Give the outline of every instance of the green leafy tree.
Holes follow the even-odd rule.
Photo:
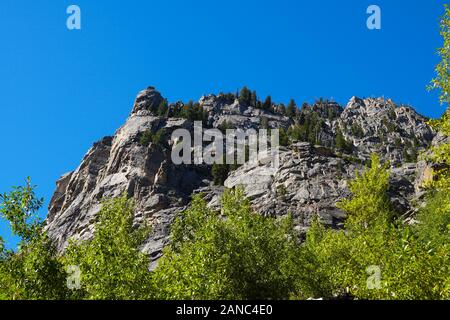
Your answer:
[[[394,211],[386,194],[389,187],[389,173],[386,166],[380,164],[378,158],[374,156],[369,167],[350,183],[351,197],[340,202],[338,206],[348,214],[344,231],[327,230],[316,220],[308,232],[307,240],[302,250],[302,266],[308,276],[299,277],[300,297],[343,297],[348,296],[361,299],[448,299],[450,279],[448,269],[449,261],[448,238],[446,226],[449,213],[448,198],[444,199],[442,194],[437,198],[431,198],[418,216],[420,221],[417,226],[411,227],[398,220],[394,220]],[[379,270],[377,281],[371,282],[372,270]],[[436,206],[443,207],[440,211],[430,216],[429,212],[435,212]]]
[[[31,185],[31,179],[27,177],[26,186],[14,187],[10,193],[0,194],[0,215],[9,222],[13,233],[21,238],[24,245],[35,238],[38,238],[42,229],[43,225],[37,214],[38,210],[42,207],[43,199],[38,199],[36,196],[34,191],[35,187]]]
[[[74,265],[79,267],[81,271],[81,288],[79,293],[80,297],[88,299],[130,300],[152,298],[153,291],[148,257],[141,253],[139,248],[148,235],[150,230],[146,225],[138,228],[133,225],[134,209],[133,201],[128,199],[125,195],[119,198],[104,200],[102,207],[98,215],[98,221],[95,226],[94,236],[91,240],[83,242],[72,241],[65,254],[65,265]]]
[[[431,82],[429,89],[432,90],[436,89],[440,91],[440,103],[448,105],[450,101],[450,79],[449,75],[450,57],[450,7],[447,5],[445,5],[445,12],[441,20],[440,25],[441,29],[440,34],[442,37],[444,42],[442,47],[438,49],[438,53],[441,59],[440,63],[436,67],[436,76]]]
[[[43,223],[38,216],[38,210],[42,207],[43,200],[37,198],[34,191],[35,187],[31,184],[31,180],[28,178],[25,186],[16,187],[9,193],[0,195],[0,216],[10,223],[12,233],[20,238],[20,245],[16,252],[5,250],[1,240],[0,263],[0,298],[9,299],[65,299],[69,297],[69,292],[66,286],[66,274],[62,264],[56,254],[56,248],[43,230]]]
[[[419,211],[418,218],[417,230],[420,237],[424,242],[433,244],[434,248],[448,246],[450,243],[450,193],[445,192],[445,190],[440,190],[438,191],[433,191],[427,200],[427,205],[425,206]]]
[[[8,299],[8,291],[6,288],[8,287],[6,273],[5,266],[6,256],[6,252],[3,239],[0,235],[0,300],[4,300]]]
[[[57,252],[53,244],[44,233],[26,244],[22,244],[20,248],[17,252],[8,252],[5,256],[4,261],[0,267],[0,297],[10,300],[46,300],[69,299],[72,295],[66,284],[67,274],[63,265],[57,255]]]
[[[450,137],[450,110],[449,106],[450,98],[450,74],[449,70],[450,56],[450,7],[445,4],[445,12],[440,22],[441,29],[440,33],[443,39],[443,46],[437,51],[441,59],[435,70],[437,76],[431,81],[430,90],[439,90],[440,94],[440,102],[447,107],[446,111],[441,119],[430,121],[430,125],[436,130],[446,137]],[[432,187],[440,189],[450,192],[450,142],[445,142],[431,148],[431,154],[428,158],[430,161],[441,164],[441,168],[434,173],[436,177]]]
[[[387,168],[387,164],[381,165],[378,155],[372,155],[371,160],[371,167],[368,167],[362,174],[356,173],[356,178],[349,183],[349,188],[352,193],[352,199],[345,199],[338,203],[338,207],[347,212],[349,216],[346,222],[346,227],[351,228],[358,224],[358,227],[368,228],[379,219],[387,220],[392,218],[393,210],[387,192],[389,185],[389,178],[390,174]]]
[[[209,210],[200,196],[195,197],[190,208],[177,219],[172,230],[172,245],[166,249],[154,276],[156,286],[159,290],[159,297],[165,299],[267,299],[288,298],[295,289],[295,284],[298,247],[290,218],[278,220],[262,217],[251,210],[249,201],[245,199],[242,190],[228,191],[222,197],[222,208],[220,213]]]

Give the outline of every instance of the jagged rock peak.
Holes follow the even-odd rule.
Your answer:
[[[428,174],[427,166],[416,164],[417,153],[431,145],[435,135],[424,118],[409,107],[395,105],[392,101],[381,98],[362,99],[353,97],[345,109],[335,102],[322,99],[311,105],[304,104],[292,118],[274,108],[259,108],[240,101],[235,94],[209,94],[200,98],[199,103],[203,110],[201,116],[205,128],[217,128],[230,127],[242,129],[279,128],[292,128],[293,143],[281,150],[279,167],[272,175],[262,163],[254,167],[245,165],[228,173],[224,185],[216,186],[210,165],[175,165],[171,159],[171,133],[178,128],[193,130],[193,122],[199,115],[189,116],[183,113],[183,102],[168,104],[166,113],[161,117],[159,107],[165,98],[153,87],[148,87],[137,95],[131,115],[113,137],[107,137],[94,144],[74,172],[61,176],[50,204],[45,229],[60,251],[64,250],[70,239],[87,240],[92,237],[97,213],[101,207],[101,199],[115,197],[125,193],[135,201],[136,207],[133,223],[149,223],[153,228],[153,232],[143,245],[142,250],[150,255],[152,262],[157,261],[169,239],[170,227],[174,218],[189,205],[193,193],[203,193],[211,208],[217,206],[224,188],[243,185],[256,211],[266,215],[280,216],[292,213],[297,227],[301,230],[306,230],[313,216],[319,214],[326,225],[340,227],[344,215],[336,206],[337,201],[349,195],[347,181],[353,178],[356,171],[361,169],[373,153],[379,154],[383,161],[389,160],[393,168],[393,178],[390,198],[400,213],[410,212],[412,200],[416,197],[416,175],[421,182]],[[163,134],[162,141],[143,143],[141,139],[144,133],[156,133],[162,129]],[[336,140],[339,132],[342,139],[339,147]]]
[[[403,109],[407,111],[414,112],[415,114],[419,114],[412,107],[402,104],[396,104],[393,100],[389,98],[387,99],[383,97],[379,97],[375,98],[372,97],[368,98],[361,98],[353,96],[349,101],[345,109],[353,110],[361,108],[370,109],[378,109],[382,110],[391,109]]]
[[[156,90],[154,86],[149,86],[149,87],[144,90],[143,90],[137,95],[131,114],[137,114],[141,112],[141,111],[145,111],[155,107],[158,107],[159,105],[164,99],[160,93],[160,92]]]

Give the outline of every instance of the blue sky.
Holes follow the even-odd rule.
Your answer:
[[[386,96],[397,102],[410,104],[423,114],[432,117],[440,116],[444,109],[437,104],[437,95],[426,92],[425,86],[433,76],[433,69],[438,60],[436,49],[442,44],[438,32],[438,23],[445,1],[413,0],[311,0],[307,1],[293,0],[249,1],[241,0],[213,1],[209,0],[111,1],[74,0],[66,1],[42,0],[38,1],[2,0],[0,6],[0,133],[2,140],[0,163],[0,192],[8,191],[12,185],[22,184],[28,175],[38,187],[37,193],[49,201],[59,176],[75,168],[94,141],[111,134],[126,120],[137,92],[150,85],[156,86],[169,101],[195,99],[206,93],[233,92],[244,85],[256,90],[261,97],[271,93],[274,100],[286,103],[291,97],[300,103],[324,96],[345,104],[353,96]],[[69,31],[66,27],[66,7],[74,3],[82,9],[82,31]],[[380,5],[382,12],[382,30],[372,32],[366,28],[366,8],[372,4]],[[0,222],[0,233],[11,247],[17,241],[10,236],[5,223]]]

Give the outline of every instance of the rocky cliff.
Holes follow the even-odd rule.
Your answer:
[[[426,123],[426,119],[408,106],[399,106],[389,100],[352,98],[344,109],[335,102],[321,100],[298,109],[288,118],[281,105],[273,104],[270,108],[244,103],[234,95],[227,94],[203,96],[196,105],[202,109],[204,126],[219,129],[225,125],[237,128],[282,128],[294,136],[293,142],[281,149],[279,167],[273,172],[264,164],[246,164],[230,172],[223,185],[214,185],[210,165],[174,165],[171,160],[171,133],[178,128],[193,130],[193,121],[188,117],[181,117],[170,110],[183,109],[185,105],[181,102],[166,104],[167,111],[156,113],[155,109],[164,104],[165,99],[151,86],[137,95],[131,114],[122,127],[111,137],[106,137],[95,143],[85,156],[76,170],[62,176],[57,183],[56,190],[50,203],[46,226],[48,233],[55,241],[59,250],[63,250],[70,239],[89,239],[93,233],[95,220],[102,198],[119,196],[124,193],[136,200],[135,224],[148,220],[153,227],[152,233],[141,249],[149,254],[153,263],[160,257],[162,248],[167,244],[170,226],[175,216],[188,206],[192,194],[201,192],[211,207],[218,207],[223,189],[243,186],[258,213],[277,216],[293,213],[298,230],[303,231],[307,228],[313,216],[318,214],[326,225],[337,228],[341,226],[345,214],[336,207],[336,201],[349,196],[348,181],[369,161],[371,153],[377,153],[392,166],[391,200],[400,214],[409,214],[414,211],[413,203],[420,198],[422,181],[429,178],[429,166],[422,161],[416,162],[417,154],[432,144],[435,134]],[[161,133],[163,141],[142,143],[144,132]],[[339,145],[339,135],[345,146]],[[295,139],[296,129],[299,134]]]

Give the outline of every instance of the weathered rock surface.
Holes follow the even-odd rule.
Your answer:
[[[372,99],[361,99],[353,97],[348,104],[340,116],[338,120],[333,123],[335,131],[338,126],[346,137],[353,142],[356,150],[357,157],[361,159],[368,159],[373,152],[379,154],[384,160],[388,160],[392,165],[399,166],[408,161],[412,154],[429,146],[435,135],[431,128],[426,123],[427,119],[416,112],[411,107],[405,106],[397,106],[390,100],[385,100],[384,98]]]
[[[294,120],[280,114],[243,105],[226,95],[210,95],[201,98],[199,102],[208,115],[206,126],[217,128],[225,122],[237,128],[260,128],[263,117],[270,128],[287,128],[301,120],[301,114],[315,112],[322,122],[318,136],[321,146],[300,141],[280,151],[280,166],[274,170],[267,165],[257,164],[245,164],[229,174],[224,186],[213,186],[210,165],[174,165],[171,160],[171,133],[178,128],[193,129],[193,123],[186,119],[157,117],[150,110],[165,100],[154,88],[150,87],[138,94],[129,118],[113,137],[106,137],[93,145],[76,170],[61,177],[49,207],[46,229],[61,251],[71,238],[86,240],[92,236],[101,199],[105,197],[117,197],[124,193],[136,200],[135,224],[148,220],[153,226],[152,236],[143,244],[142,250],[150,255],[153,265],[161,255],[162,248],[167,244],[172,220],[189,204],[191,193],[202,192],[211,207],[216,208],[220,203],[220,196],[225,188],[242,186],[257,211],[264,215],[279,216],[290,213],[294,216],[298,230],[305,231],[313,216],[318,214],[326,225],[337,228],[342,225],[345,214],[336,207],[336,202],[349,195],[348,182],[370,157],[371,153],[376,152],[392,164],[391,200],[401,215],[412,211],[411,200],[420,196],[420,185],[425,179],[427,163],[407,163],[405,150],[422,151],[432,143],[434,135],[425,118],[416,113],[412,108],[404,106],[398,107],[390,100],[352,98],[345,109],[331,102],[305,106]],[[140,139],[145,130],[155,132],[164,128],[164,144],[141,145]],[[341,154],[333,150],[338,129],[353,146],[352,154]]]

